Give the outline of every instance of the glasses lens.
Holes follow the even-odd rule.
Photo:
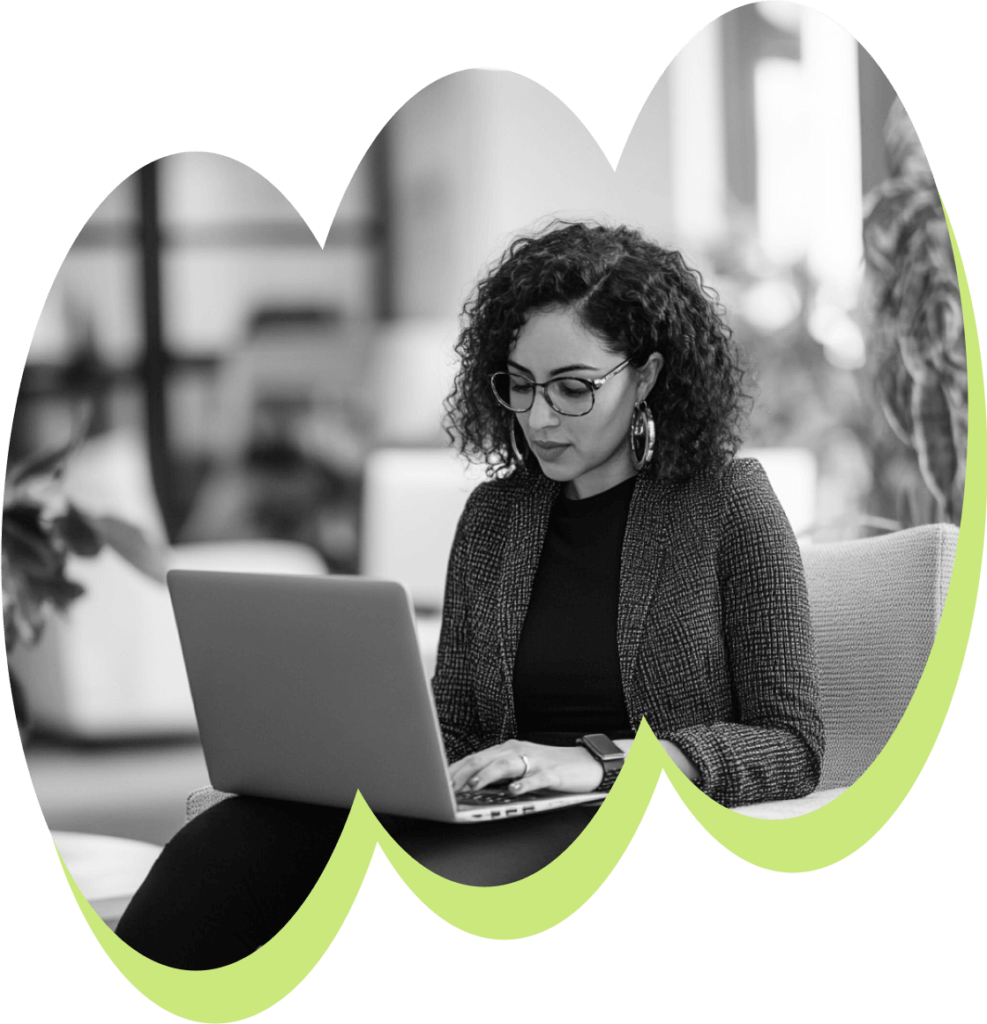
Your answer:
[[[567,415],[584,415],[592,409],[594,400],[594,389],[587,381],[576,378],[560,378],[549,383],[547,389],[552,405],[561,413]]]
[[[534,399],[535,385],[529,378],[518,374],[507,372],[499,372],[491,378],[495,395],[501,404],[515,412],[524,412],[531,408]]]

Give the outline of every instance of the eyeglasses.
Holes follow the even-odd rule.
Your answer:
[[[537,389],[542,388],[549,406],[560,415],[575,417],[587,415],[594,407],[596,393],[606,382],[619,373],[631,363],[629,358],[601,378],[589,379],[574,377],[557,377],[543,383],[537,382],[525,375],[514,371],[498,371],[489,377],[494,395],[499,404],[515,413],[527,413],[533,406]]]

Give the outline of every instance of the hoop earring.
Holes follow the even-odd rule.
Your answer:
[[[648,405],[643,401],[636,404],[632,418],[629,439],[632,465],[636,471],[640,472],[650,464],[653,458],[656,440],[656,433],[653,415]]]
[[[516,437],[515,429],[517,425],[517,419],[512,417],[512,421],[509,434],[511,448],[518,464],[523,468],[525,464],[525,457],[518,444]]]

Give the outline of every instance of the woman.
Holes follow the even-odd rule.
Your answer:
[[[457,350],[462,364],[448,403],[449,429],[464,455],[485,459],[494,478],[474,491],[461,518],[450,559],[434,690],[454,786],[464,797],[500,782],[517,795],[544,787],[570,792],[606,791],[621,759],[604,756],[608,738],[625,752],[643,717],[684,775],[726,806],[805,795],[817,784],[823,748],[808,606],[799,552],[784,514],[757,462],[735,459],[743,379],[727,329],[698,277],[680,258],[629,229],[567,223],[515,242],[468,302]],[[208,968],[243,957],[277,932],[307,895],[335,845],[346,814],[334,809],[244,798],[224,802],[194,820],[168,845],[119,925],[118,934],[142,953],[174,966]],[[523,819],[466,827],[388,818],[384,822],[411,855],[442,875],[473,884],[497,884],[528,875],[553,859],[576,837],[594,812],[582,806]]]
[[[461,367],[449,410],[464,453],[480,453],[504,478],[476,490],[465,512],[451,559],[442,644],[434,687],[450,757],[470,756],[452,766],[454,782],[486,784],[528,770],[516,792],[545,786],[579,792],[600,776],[600,766],[571,740],[587,730],[629,737],[645,716],[674,762],[709,795],[727,806],[803,795],[816,786],[822,751],[809,617],[800,558],[790,527],[759,465],[731,458],[737,448],[742,379],[728,331],[698,279],[678,254],[653,245],[631,230],[573,224],[515,242],[501,264],[480,284],[458,345]],[[567,746],[519,745],[509,738],[557,729],[568,723]],[[589,710],[582,716],[571,706],[574,686]]]

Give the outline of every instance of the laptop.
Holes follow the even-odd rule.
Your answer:
[[[502,788],[456,795],[449,780],[442,736],[431,690],[420,656],[409,593],[400,583],[352,576],[315,576],[172,570],[167,578],[210,781],[215,788],[226,792],[349,808],[358,789],[375,812],[463,824],[508,819],[582,803],[600,803],[601,793],[568,794],[544,790],[515,797]]]

